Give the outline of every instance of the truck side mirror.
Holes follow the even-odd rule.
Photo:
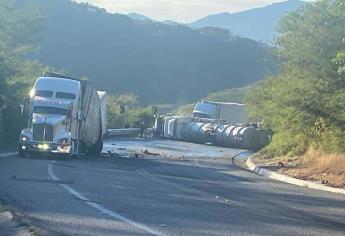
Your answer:
[[[24,101],[24,104],[21,104],[19,105],[20,111],[21,116],[26,116],[30,113],[29,108],[30,110],[30,98],[26,98]]]
[[[71,121],[73,117],[72,118],[73,113],[72,115],[73,108],[73,104],[70,104],[67,109],[67,113],[66,116],[67,114],[67,119]]]
[[[67,111],[67,119],[70,120],[71,120],[71,110],[69,108]]]

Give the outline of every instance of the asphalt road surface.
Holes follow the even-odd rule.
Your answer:
[[[40,234],[45,235],[195,235],[326,235],[345,235],[345,196],[307,189],[269,180],[231,165],[231,157],[243,151],[187,143],[159,140],[131,140],[125,141],[109,140],[104,150],[114,154],[84,159],[65,161],[48,157],[34,158],[7,157],[0,159],[0,198],[26,222],[38,228]]]

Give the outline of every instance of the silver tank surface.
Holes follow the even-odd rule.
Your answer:
[[[209,123],[193,122],[189,124],[188,124],[181,134],[182,135],[182,139],[186,141],[204,144],[210,141],[209,139],[212,133],[213,129],[213,125]]]
[[[193,120],[188,118],[165,117],[162,121],[164,129],[163,133],[163,137],[173,139],[202,144],[211,143],[212,145],[219,146],[257,151],[269,144],[271,137],[270,133],[266,131],[250,125],[238,125],[220,124],[216,121],[210,120],[206,121],[201,119],[197,120]],[[172,124],[172,118],[176,121],[181,120],[181,122],[174,122],[174,132],[170,131],[167,136],[168,123]]]

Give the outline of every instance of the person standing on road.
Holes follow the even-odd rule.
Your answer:
[[[142,139],[145,131],[145,122],[143,119],[140,123],[140,136]]]

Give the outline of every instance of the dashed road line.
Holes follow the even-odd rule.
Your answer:
[[[106,208],[98,203],[95,202],[89,199],[68,185],[66,184],[58,184],[67,191],[78,199],[83,201],[88,205],[96,209],[102,213],[128,224],[134,227],[142,230],[153,235],[160,236],[167,236],[167,234],[165,234],[154,229],[148,226],[138,223],[119,214],[111,210]],[[57,162],[53,161],[48,164],[48,174],[50,178],[56,181],[60,181],[60,180],[55,174],[53,170],[53,166]]]

